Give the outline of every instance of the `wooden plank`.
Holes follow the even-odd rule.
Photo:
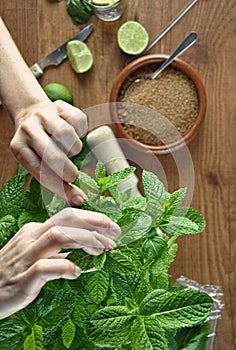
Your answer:
[[[215,350],[233,350],[236,337],[236,305],[235,292],[236,288],[235,223],[235,175],[236,171],[235,140],[235,110],[236,105],[235,92],[235,50],[236,46],[235,27],[236,0],[200,0],[191,10],[150,52],[155,53],[170,53],[188,32],[194,30],[198,33],[198,41],[193,47],[182,55],[182,59],[191,64],[201,76],[206,88],[208,104],[204,126],[197,137],[189,146],[195,170],[194,192],[192,206],[200,210],[207,220],[207,228],[203,234],[179,239],[179,252],[171,270],[174,279],[182,274],[199,282],[221,285],[225,295],[225,307],[218,327]],[[94,32],[87,41],[95,57],[94,65],[91,71],[83,75],[76,75],[72,70],[68,61],[56,68],[48,68],[39,83],[43,86],[51,81],[66,84],[74,93],[76,105],[85,110],[94,106],[108,102],[109,92],[116,76],[123,66],[127,56],[120,51],[116,42],[116,30],[126,20],[139,20],[149,31],[151,40],[186,4],[188,0],[161,0],[155,1],[135,0],[129,2],[126,11],[120,20],[112,23],[105,23],[92,16],[90,20],[95,26]],[[35,1],[26,0],[20,1],[0,1],[0,12],[27,63],[31,65],[77,32],[79,28],[73,24],[65,9],[66,1],[50,4],[47,0]],[[1,148],[0,161],[0,186],[16,172],[16,163],[7,148],[14,133],[13,125],[5,112],[0,109],[0,144]],[[168,190],[173,190],[178,186],[179,180],[175,162],[171,156],[158,157],[157,168],[148,160],[145,165],[161,175],[163,167]],[[100,113],[92,113],[90,128],[109,119],[107,112],[101,108]]]

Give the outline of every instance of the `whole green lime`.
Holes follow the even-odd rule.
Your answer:
[[[43,89],[44,91],[51,101],[62,100],[72,105],[74,100],[72,92],[64,85],[59,83],[48,83]]]

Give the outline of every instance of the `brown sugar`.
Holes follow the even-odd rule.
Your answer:
[[[119,102],[127,102],[118,104],[118,116],[126,132],[132,137],[138,141],[146,144],[156,146],[176,141],[187,134],[197,118],[199,101],[196,89],[192,80],[182,71],[174,67],[167,67],[155,80],[146,80],[134,85],[124,97],[124,92],[131,82],[138,77],[150,76],[157,67],[153,65],[149,67],[142,68],[127,79],[120,93]]]

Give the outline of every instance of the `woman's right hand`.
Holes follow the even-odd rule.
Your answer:
[[[120,233],[120,228],[106,216],[100,213],[92,212],[78,209],[66,208],[49,219],[44,223],[29,223],[22,227],[15,235],[0,251],[0,319],[10,315],[25,307],[36,298],[44,284],[48,281],[61,278],[74,279],[78,277],[82,271],[79,266],[66,259],[67,254],[60,253],[62,248],[80,248],[92,255],[97,255],[101,254],[103,250],[113,250],[116,246],[114,239],[118,237]]]

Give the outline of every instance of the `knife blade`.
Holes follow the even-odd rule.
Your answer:
[[[78,33],[48,55],[41,59],[36,63],[31,66],[30,69],[33,74],[36,78],[38,78],[42,76],[45,68],[49,66],[58,66],[61,62],[67,58],[67,53],[66,46],[69,41],[74,40],[78,40],[85,41],[92,31],[94,27],[93,23],[88,25]]]

